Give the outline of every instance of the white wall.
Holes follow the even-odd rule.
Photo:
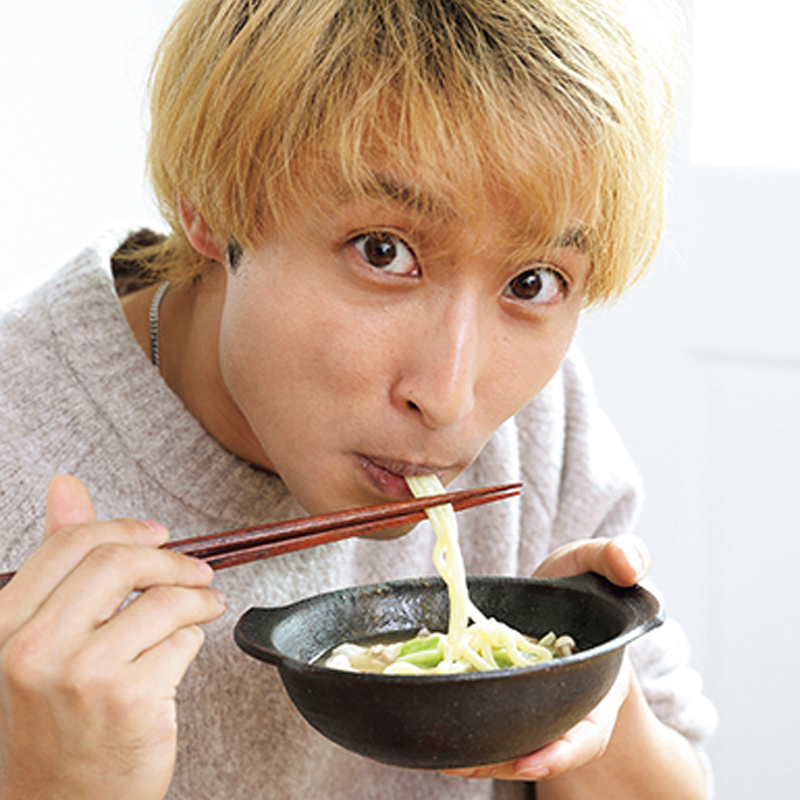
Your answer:
[[[178,0],[69,0],[45,0],[35,3],[5,1],[0,4],[0,304],[34,285],[118,220],[143,217],[157,219],[143,176],[144,139],[147,117],[144,89],[152,53],[163,30],[179,5]]]
[[[800,318],[794,306],[800,294],[800,252],[795,241],[800,223],[800,172],[699,167],[691,163],[688,122],[682,126],[674,152],[672,200],[666,239],[654,271],[619,307],[587,316],[579,336],[595,373],[600,397],[642,470],[649,497],[640,526],[655,553],[654,576],[666,591],[669,609],[686,624],[709,688],[722,713],[721,730],[713,745],[721,798],[791,797],[800,783],[800,763],[794,754],[800,694],[794,672],[800,653],[791,632],[800,612],[795,574],[800,528]],[[4,2],[0,13],[0,302],[33,285],[116,220],[133,216],[156,219],[142,176],[145,112],[141,100],[150,54],[179,0],[41,0],[36,4]]]

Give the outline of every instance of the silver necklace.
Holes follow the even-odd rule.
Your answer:
[[[149,333],[151,356],[152,363],[158,368],[160,367],[159,336],[159,316],[161,303],[166,292],[171,282],[167,281],[160,285],[151,302],[149,312]]]

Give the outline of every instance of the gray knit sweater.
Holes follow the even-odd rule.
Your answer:
[[[110,280],[109,257],[117,242],[105,238],[0,319],[0,571],[15,568],[38,546],[43,525],[46,484],[53,473],[71,472],[87,483],[100,519],[122,516],[156,519],[170,528],[173,539],[304,514],[277,477],[247,465],[210,438],[159,376],[133,338]],[[229,602],[226,616],[207,627],[207,642],[181,685],[179,695],[179,753],[175,777],[168,795],[172,800],[255,800],[259,798],[349,800],[415,800],[522,797],[522,785],[472,781],[378,765],[329,743],[302,721],[285,695],[275,670],[244,655],[233,642],[232,629],[239,615],[251,606],[279,604],[339,586],[432,573],[432,532],[424,525],[395,542],[350,541],[219,572],[214,580]],[[528,574],[551,549],[577,538],[620,533],[631,529],[639,496],[637,475],[606,418],[598,411],[583,363],[572,352],[555,378],[533,403],[498,431],[474,465],[459,481],[460,486],[523,480],[525,488],[522,499],[462,515],[461,537],[467,571],[477,574]],[[687,648],[679,627],[671,622],[641,640],[634,648],[634,662],[655,713],[698,743],[713,726],[713,710],[702,695],[697,675],[687,667]]]

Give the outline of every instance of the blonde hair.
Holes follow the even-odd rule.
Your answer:
[[[158,50],[152,78],[149,172],[160,206],[173,232],[158,248],[152,269],[174,280],[187,280],[203,271],[204,259],[192,250],[179,225],[178,196],[182,196],[221,238],[245,248],[259,244],[273,229],[286,230],[296,209],[328,204],[337,195],[358,197],[375,191],[376,175],[408,175],[430,195],[450,198],[449,207],[480,210],[492,191],[509,192],[522,223],[520,237],[546,244],[577,228],[594,264],[586,299],[590,303],[614,298],[636,279],[653,256],[661,233],[664,202],[664,159],[672,117],[671,63],[638,31],[629,11],[643,0],[365,0],[187,0]]]

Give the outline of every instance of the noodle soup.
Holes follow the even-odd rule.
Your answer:
[[[469,659],[452,657],[446,634],[423,629],[415,635],[399,634],[374,641],[340,644],[318,662],[330,668],[356,672],[399,675],[442,674],[476,671],[478,667]],[[494,637],[487,636],[485,627],[479,635],[467,627],[467,635],[475,638],[468,644],[489,666],[481,671],[529,665],[570,655],[574,652],[575,643],[571,636],[557,636],[551,631],[539,640],[519,634],[512,645],[506,643],[504,633],[513,630],[494,620],[487,620],[498,635]]]
[[[459,542],[455,512],[450,504],[431,508],[427,512],[436,536],[433,558],[435,567],[446,583],[450,605],[449,625],[446,633],[423,630],[375,642],[341,644],[320,660],[325,666],[340,670],[400,675],[449,674],[526,666],[573,653],[575,643],[570,636],[557,636],[552,632],[538,640],[525,636],[502,622],[485,616],[470,600]],[[430,496],[443,493],[444,488],[436,475],[407,477],[409,488],[416,497]]]

